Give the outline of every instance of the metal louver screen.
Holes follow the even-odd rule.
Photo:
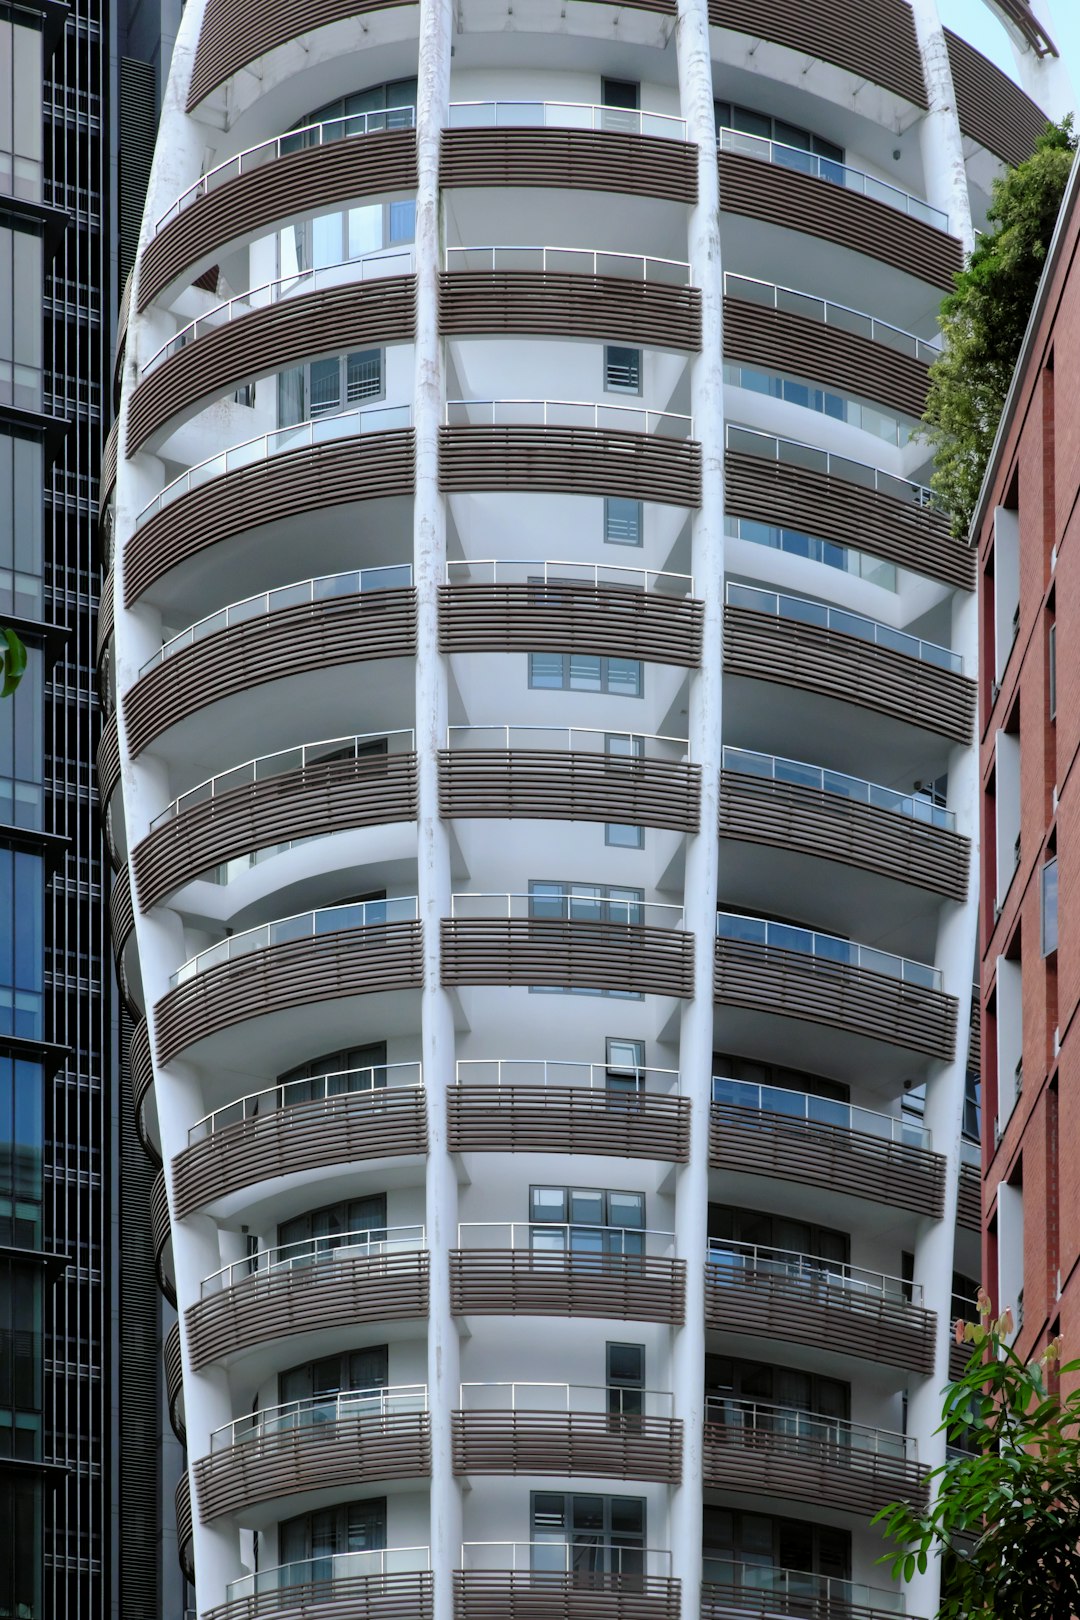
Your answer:
[[[155,70],[152,64],[125,57],[120,61],[119,158],[119,283],[121,287],[135,260],[141,221],[150,174],[156,128],[156,83]]]

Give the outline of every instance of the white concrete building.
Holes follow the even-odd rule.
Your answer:
[[[923,404],[938,303],[984,215],[991,176],[1030,149],[1043,116],[982,54],[941,27],[933,0],[635,0],[419,0],[189,0],[176,46],[124,336],[120,414],[105,486],[104,678],[115,706],[98,765],[117,877],[114,912],[139,1132],[162,1167],[155,1210],[160,1278],[179,1315],[165,1352],[170,1411],[190,1461],[177,1498],[179,1548],[201,1620],[358,1620],[930,1615],[937,1572],[890,1589],[868,1516],[935,1465],[953,1305],[978,1275],[978,1209],[962,1171],[976,918],[973,557],[928,500],[926,450],[909,439]],[[1050,42],[1021,0],[1001,3],[1027,82],[1054,95]]]

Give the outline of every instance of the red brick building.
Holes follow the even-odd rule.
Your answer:
[[[1017,1348],[1025,1354],[1060,1330],[1070,1356],[1080,1353],[1080,863],[1080,348],[1080,210],[1074,171],[975,520],[980,566],[980,729],[982,801],[981,990],[982,1005],[983,1279],[998,1308],[1013,1307],[1018,1321]]]

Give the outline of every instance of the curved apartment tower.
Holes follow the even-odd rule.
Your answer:
[[[114,947],[134,1018],[133,1099],[145,1148],[161,1165],[154,1210],[159,1278],[178,1311],[166,1365],[172,1419],[190,1460],[176,1500],[182,1554],[202,1619],[640,1620],[813,1613],[815,1620],[933,1612],[935,1575],[890,1589],[867,1518],[938,1461],[937,1394],[948,1372],[952,1290],[978,1274],[978,1196],[961,1167],[975,938],[974,559],[928,500],[925,450],[907,441],[923,404],[938,302],[984,214],[990,177],[1031,148],[1042,114],[924,0],[805,6],[768,0],[515,1],[187,0],[122,337],[122,406],[103,483],[110,572],[102,612],[104,679],[115,703],[98,764],[116,868]],[[1000,6],[1032,84],[1052,47],[1022,0]]]

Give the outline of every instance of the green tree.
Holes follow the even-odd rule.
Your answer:
[[[27,655],[25,647],[15,632],[9,628],[0,627],[0,699],[9,696],[17,687],[25,671],[27,663]]]
[[[930,385],[922,435],[933,449],[935,462],[932,484],[959,537],[967,535],[1054,229],[1077,144],[1070,114],[1060,124],[1048,124],[1030,158],[994,182],[988,229],[978,240],[965,268],[955,278],[955,290],[944,299],[938,316],[946,348],[930,370]]]
[[[929,1475],[931,1505],[924,1512],[904,1502],[892,1503],[873,1519],[899,1548],[883,1556],[895,1578],[909,1579],[940,1553],[943,1566],[942,1597],[936,1620],[1071,1620],[1080,1614],[1080,1387],[1064,1398],[1057,1391],[1058,1376],[1080,1372],[1080,1361],[1061,1365],[1061,1339],[1055,1339],[1039,1360],[1025,1364],[1008,1343],[1013,1327],[1011,1311],[993,1321],[988,1297],[979,1295],[979,1323],[957,1323],[956,1341],[970,1343],[974,1350],[963,1377],[946,1388],[942,1424],[951,1448],[947,1462]]]

